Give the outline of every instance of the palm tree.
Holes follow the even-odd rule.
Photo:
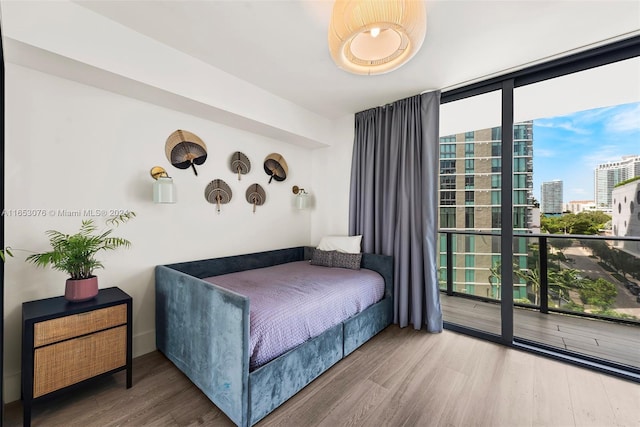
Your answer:
[[[574,269],[566,269],[558,271],[552,271],[548,273],[549,281],[549,288],[555,285],[558,289],[558,307],[561,307],[561,299],[564,297],[567,301],[571,300],[568,294],[568,289],[579,287],[578,271]]]
[[[540,283],[541,283],[540,279],[539,268],[536,262],[535,268],[525,269],[527,270],[522,270],[518,268],[514,268],[514,274],[521,279],[531,286],[534,297],[534,306],[539,304]]]
[[[500,295],[501,275],[500,271],[501,271],[501,261],[496,261],[490,269],[490,275],[488,276],[488,280],[490,285],[491,291],[491,297],[494,299],[500,299]],[[496,279],[496,288],[494,291],[494,286],[493,279]]]

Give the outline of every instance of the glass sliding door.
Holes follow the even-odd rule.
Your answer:
[[[514,339],[640,371],[640,300],[634,292],[640,285],[640,134],[640,58],[636,57],[518,87],[514,91],[514,122],[528,125],[514,125],[514,166],[513,183],[514,231],[528,232],[534,236],[514,238],[514,286],[523,290],[519,305],[514,308]],[[526,225],[523,229],[516,229],[516,223]],[[526,187],[531,178],[534,185]]]
[[[439,245],[441,286],[445,327],[628,378],[640,382],[640,37],[634,37],[447,92],[442,93],[440,133]]]
[[[500,337],[502,331],[500,314],[501,284],[499,271],[501,262],[500,247],[501,195],[501,91],[492,91],[442,105],[440,115],[440,159],[439,220],[440,286],[444,293],[441,298],[445,322]]]

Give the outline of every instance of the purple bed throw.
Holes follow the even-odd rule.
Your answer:
[[[345,320],[381,300],[385,290],[382,275],[367,269],[353,270],[310,265],[308,261],[299,261],[290,263],[205,278],[206,281],[250,298],[250,371],[260,366]]]

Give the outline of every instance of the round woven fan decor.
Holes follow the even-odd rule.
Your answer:
[[[274,178],[277,181],[283,181],[286,179],[288,172],[288,167],[286,162],[282,155],[276,153],[272,153],[267,156],[264,161],[264,170],[269,176],[270,174],[269,185]]]
[[[247,202],[253,205],[253,211],[255,214],[256,206],[260,206],[266,202],[266,194],[262,186],[256,183],[250,185],[246,192],[246,198]]]
[[[228,184],[223,180],[219,179],[215,179],[206,186],[204,195],[206,200],[210,203],[217,205],[217,212],[220,213],[220,206],[223,204],[229,203],[232,197],[232,191]]]
[[[205,161],[207,157],[207,148],[205,143],[197,135],[185,130],[175,130],[168,138],[165,145],[165,154],[172,165],[180,169],[186,169],[191,167],[197,176],[197,171],[194,165],[202,165]]]
[[[246,174],[251,170],[251,164],[248,158],[243,152],[237,151],[231,157],[230,163],[230,167],[233,172],[238,174],[238,180],[241,180],[241,175]]]

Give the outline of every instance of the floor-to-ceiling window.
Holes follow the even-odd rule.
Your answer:
[[[522,315],[514,318],[514,338],[589,357],[601,358],[640,369],[640,302],[627,284],[640,285],[640,252],[633,248],[640,240],[640,227],[634,227],[631,222],[634,218],[631,205],[626,203],[640,179],[640,56],[517,87],[514,91],[514,120],[527,120],[533,122],[533,194],[540,203],[539,226],[546,239],[517,237],[529,259],[514,271],[518,277],[525,280],[528,291],[527,299],[532,305],[546,307],[545,324],[531,324],[536,322]],[[559,317],[560,313],[588,314],[622,321],[605,323],[586,322],[581,318],[569,324],[565,323],[567,317]],[[603,236],[639,238],[638,242],[596,239]],[[540,251],[546,252],[546,273],[542,274]],[[556,328],[553,334],[541,334],[541,328],[550,326]],[[621,203],[619,211],[612,206],[617,198]],[[622,224],[621,229],[616,229],[615,224]],[[514,210],[517,205],[514,193]]]
[[[498,238],[488,233],[500,231],[493,218],[500,215],[499,189],[491,191],[502,168],[494,166],[495,161],[500,159],[500,131],[496,132],[500,125],[501,100],[499,91],[493,91],[481,95],[441,105],[440,146],[440,228],[456,233],[449,235],[449,244],[446,234],[441,234],[439,243],[440,259],[440,288],[446,290],[448,285],[453,292],[471,296],[477,296],[499,301],[500,282],[491,273],[493,263],[499,264],[500,256]],[[497,336],[501,334],[499,314],[488,312],[485,319],[471,319],[463,313],[455,315],[449,310],[449,318],[459,324],[478,329]],[[446,260],[450,255],[453,268],[451,276],[447,275]],[[484,230],[487,235],[471,235],[462,233],[471,230]]]
[[[440,281],[446,326],[509,344],[580,357],[586,363],[626,370],[640,379],[640,275],[640,37],[628,40],[442,94],[440,154]]]

